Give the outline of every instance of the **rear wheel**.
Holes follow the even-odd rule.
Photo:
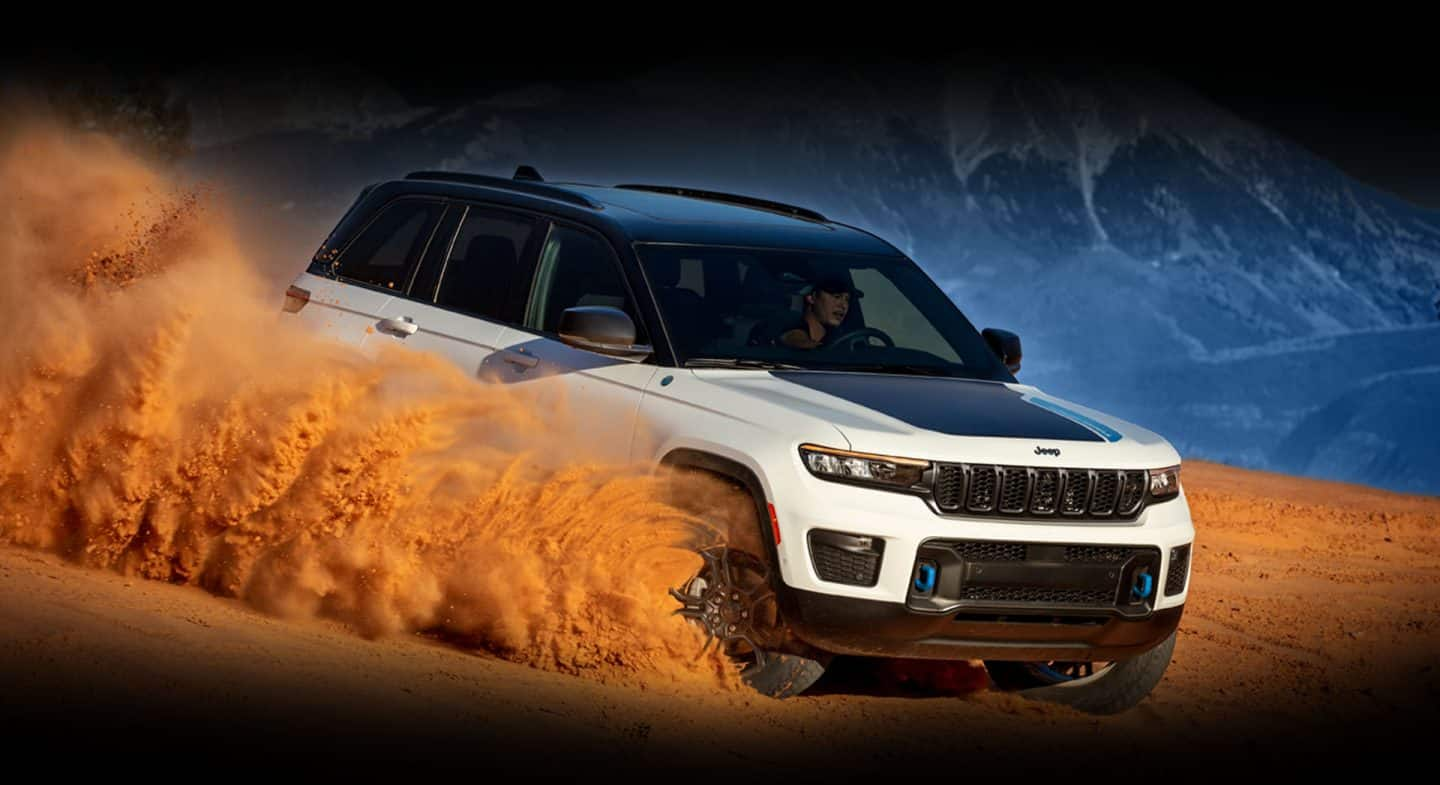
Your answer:
[[[793,638],[783,620],[771,581],[770,571],[763,560],[751,554],[723,546],[716,546],[699,551],[704,562],[700,571],[682,587],[671,590],[671,595],[681,603],[678,613],[700,626],[707,634],[706,648],[715,643],[739,667],[742,680],[757,691],[770,697],[783,698],[800,694],[822,676],[829,658],[826,654],[811,649]]]
[[[1016,692],[1030,698],[1069,705],[1081,711],[1094,714],[1113,714],[1125,711],[1140,703],[1159,683],[1172,657],[1177,634],[1173,632],[1165,641],[1145,653],[1131,659],[1109,662],[1021,662],[985,661],[986,667],[996,688]]]

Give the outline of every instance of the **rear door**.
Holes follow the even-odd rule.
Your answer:
[[[644,323],[637,310],[635,297],[625,279],[616,253],[603,236],[588,229],[557,222],[551,224],[540,250],[521,323],[506,328],[500,340],[498,372],[503,381],[554,386],[565,402],[567,414],[574,419],[589,451],[597,457],[624,460],[630,459],[638,406],[646,386],[659,369],[652,360],[637,362],[574,348],[558,340],[559,317],[566,308],[589,305],[613,306],[625,311],[637,325],[637,343],[651,343]]]
[[[386,204],[333,262],[334,278],[305,272],[294,283],[310,293],[309,302],[297,314],[323,334],[354,345],[362,345],[382,328],[382,314],[391,301],[408,290],[421,258],[431,243],[445,209],[444,203],[438,200],[405,197]]]
[[[454,203],[446,220],[450,232],[444,226],[416,275],[408,298],[393,298],[383,309],[382,320],[392,325],[385,340],[444,355],[471,375],[484,375],[495,365],[492,356],[499,344],[505,324],[522,322],[531,271],[542,238],[544,222],[530,215],[487,205]]]

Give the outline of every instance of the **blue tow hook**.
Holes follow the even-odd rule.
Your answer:
[[[925,593],[929,593],[934,589],[937,571],[935,565],[930,563],[921,563],[918,568],[916,577],[914,581],[914,587],[918,592]]]
[[[1132,596],[1136,599],[1142,600],[1151,596],[1154,586],[1154,578],[1147,571],[1139,573],[1136,577],[1136,582],[1132,587]]]

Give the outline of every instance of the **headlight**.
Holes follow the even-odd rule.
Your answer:
[[[1149,494],[1152,501],[1162,501],[1175,497],[1180,492],[1180,484],[1179,480],[1180,466],[1175,466],[1162,469],[1149,471]]]
[[[802,460],[809,471],[816,476],[824,479],[900,489],[910,489],[921,485],[926,470],[931,467],[928,461],[890,456],[860,453],[806,444],[799,447]]]

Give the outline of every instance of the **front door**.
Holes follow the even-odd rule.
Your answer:
[[[659,369],[652,362],[637,362],[575,348],[558,340],[559,317],[566,308],[591,305],[613,306],[626,312],[637,323],[637,343],[650,343],[613,249],[603,237],[586,229],[553,223],[540,252],[521,324],[503,330],[498,372],[505,381],[549,387],[547,393],[563,398],[563,414],[572,420],[580,447],[590,456],[612,460],[631,460],[637,411],[644,391]]]

